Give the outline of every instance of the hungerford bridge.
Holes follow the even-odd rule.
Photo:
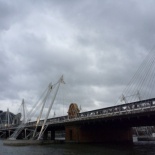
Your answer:
[[[90,142],[98,143],[96,142],[132,142],[132,127],[145,126],[155,126],[155,98],[145,99],[147,100],[142,100],[104,108],[80,113],[78,106],[74,103],[70,104],[67,116],[56,117],[52,118],[48,118],[50,112],[53,104],[60,85],[63,81],[63,75],[55,85],[50,84],[47,90],[42,101],[38,103],[35,107],[41,107],[40,112],[37,118],[37,121],[29,122],[31,116],[32,118],[33,109],[29,112],[27,120],[26,121],[24,116],[19,125],[11,125],[0,128],[0,136],[4,138],[8,138],[11,140],[22,139],[45,140],[50,137],[50,140],[55,140],[55,133],[59,131],[65,131],[65,142],[75,142],[79,143]],[[54,93],[53,98],[49,106],[48,110],[44,119],[41,119],[44,110],[45,104],[49,95],[54,89]],[[21,103],[24,105],[24,102]]]

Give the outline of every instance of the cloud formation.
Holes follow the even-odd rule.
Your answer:
[[[61,115],[62,113],[66,114],[70,102],[77,102],[81,106],[83,111],[114,105],[120,95],[150,49],[154,46],[155,35],[155,23],[154,19],[155,11],[153,7],[155,2],[152,0],[145,2],[139,1],[128,1],[100,0],[85,0],[73,1],[69,0],[45,1],[24,1],[17,0],[13,1],[9,0],[4,1],[0,0],[0,77],[0,99],[1,109],[4,110],[8,107],[15,112],[23,97],[30,108],[37,99],[48,83],[56,81],[63,74],[66,82],[67,88],[63,88],[60,92],[66,95],[66,100],[63,104],[58,102],[54,107],[57,115]]]

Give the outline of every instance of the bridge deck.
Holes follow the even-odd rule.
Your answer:
[[[151,98],[153,99],[149,99],[135,102],[109,107],[104,108],[90,111],[84,112],[78,114],[78,117],[70,119],[66,116],[57,117],[48,119],[46,125],[58,124],[58,125],[60,124],[72,122],[87,121],[89,120],[104,119],[116,117],[126,116],[139,114],[148,113],[150,112],[151,113],[155,111],[155,98]],[[36,121],[34,122],[30,122],[26,124],[27,127],[34,126],[35,126],[36,122]],[[41,126],[43,122],[43,120],[41,120],[39,124],[39,126]],[[1,130],[5,130],[7,128],[5,127],[1,127]],[[8,127],[13,129],[15,128],[17,128],[13,126],[12,127]]]
[[[47,124],[51,125],[54,124],[60,124],[69,122],[73,122],[89,120],[99,119],[110,118],[118,116],[123,116],[132,114],[133,115],[142,113],[151,112],[155,111],[155,98],[151,98],[153,99],[144,100],[136,102],[129,103],[115,106],[104,108],[90,111],[84,112],[78,114],[78,117],[70,119],[66,116],[57,117],[48,119]],[[35,124],[35,122],[31,122],[30,125]],[[40,126],[42,124],[43,120],[40,122]]]

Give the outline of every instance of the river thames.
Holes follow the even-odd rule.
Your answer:
[[[3,142],[1,139],[0,144],[0,155],[155,155],[155,142],[140,142],[134,143],[134,144],[129,146],[119,145],[114,145],[96,144],[56,144],[44,145],[24,146],[17,147],[13,146],[5,146],[4,147]]]

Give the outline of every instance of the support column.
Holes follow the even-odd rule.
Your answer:
[[[25,127],[25,131],[24,129],[25,133],[25,135],[24,139],[27,139],[27,129]]]
[[[10,130],[8,130],[8,137],[10,137]]]
[[[5,138],[8,138],[9,137],[9,133],[8,130],[5,131],[6,135],[5,133]]]
[[[48,139],[48,131],[45,131],[43,135],[43,139],[46,140]]]
[[[5,134],[5,138],[8,138],[8,131],[6,129]]]
[[[53,130],[51,130],[51,140],[55,140],[55,131]]]

